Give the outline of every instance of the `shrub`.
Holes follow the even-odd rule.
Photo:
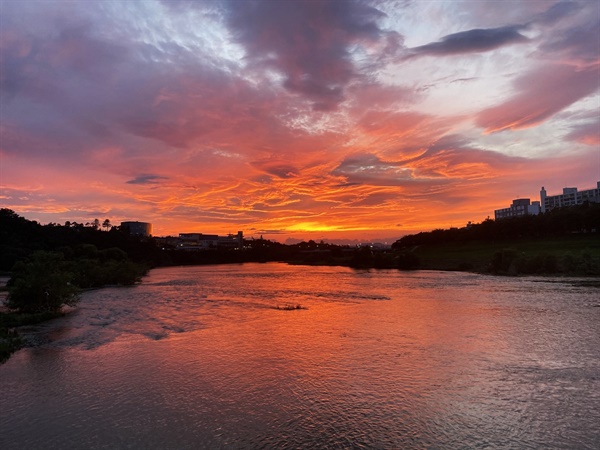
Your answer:
[[[9,282],[8,295],[6,303],[8,308],[28,313],[43,312],[52,312],[59,311],[62,305],[75,305],[78,300],[78,289],[73,283],[73,274],[68,270],[68,266],[61,253],[57,253],[40,251],[33,253],[28,260],[16,263],[13,269],[13,276]]]

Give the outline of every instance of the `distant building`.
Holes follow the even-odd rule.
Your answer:
[[[565,187],[562,194],[556,195],[548,196],[544,187],[541,188],[540,195],[542,212],[550,211],[555,208],[579,205],[587,202],[600,203],[600,181],[598,181],[596,188],[580,191],[575,187]]]
[[[179,243],[177,248],[183,250],[199,250],[204,249],[217,248],[218,242],[218,235],[208,235],[200,233],[179,233]]]
[[[243,248],[243,232],[239,230],[236,236],[231,234],[226,236],[211,235],[199,233],[180,233],[177,248],[181,250],[204,250],[222,248]]]
[[[218,244],[217,244],[219,248],[239,248],[239,249],[243,248],[243,231],[238,231],[237,235],[230,234],[226,236],[219,236],[218,239]]]
[[[151,223],[135,221],[128,221],[124,222],[121,222],[121,230],[126,230],[132,235],[137,235],[144,236],[148,237],[152,235],[152,225]]]
[[[520,199],[514,199],[510,207],[501,209],[495,210],[495,220],[516,217],[520,217],[530,215],[538,215],[541,211],[541,203],[535,200],[532,204],[529,198],[524,198]]]
[[[170,248],[177,248],[178,245],[180,241],[179,237],[175,236],[168,236],[164,237],[156,237],[154,238],[158,245],[160,245],[163,249]]]

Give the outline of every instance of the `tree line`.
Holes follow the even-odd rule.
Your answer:
[[[427,244],[443,244],[459,242],[471,242],[475,241],[492,242],[513,241],[523,239],[552,238],[587,233],[600,233],[600,203],[587,203],[586,204],[569,207],[557,208],[542,214],[495,220],[487,219],[480,223],[472,224],[463,228],[438,229],[428,232],[423,232],[402,237],[393,244],[392,248],[400,250]]]
[[[510,245],[520,241],[586,234],[600,236],[600,204],[591,203],[573,207],[556,209],[544,214],[495,221],[490,219],[462,228],[439,229],[402,237],[392,245],[392,251],[376,251],[368,247],[356,248],[312,241],[289,245],[262,239],[244,240],[244,250],[220,249],[191,252],[159,247],[153,238],[130,235],[127,231],[111,225],[108,219],[103,222],[97,219],[86,224],[67,222],[63,225],[53,224],[42,225],[24,218],[9,209],[0,209],[0,271],[11,272],[9,284],[8,307],[24,311],[57,311],[61,305],[75,302],[78,290],[113,284],[134,284],[150,267],[176,265],[280,261],[304,264],[344,265],[359,268],[395,268],[405,270],[434,267],[423,266],[417,249],[421,246],[442,246],[446,244],[477,242],[507,244],[506,249],[493,255],[488,266],[490,272],[551,273],[556,269],[565,272],[580,271],[583,266],[588,274],[595,265],[593,257],[565,255],[564,261],[556,261],[552,255],[523,256],[511,250]]]
[[[101,231],[101,225],[98,219],[86,225],[67,222],[64,226],[55,224],[42,225],[24,218],[9,209],[0,209],[0,271],[10,272],[11,277],[7,283],[8,293],[6,305],[9,309],[23,313],[57,313],[63,305],[73,305],[77,302],[79,290],[110,285],[131,285],[138,281],[156,261],[158,252],[153,241],[130,235],[117,227],[111,227],[108,218],[103,225],[106,231]]]

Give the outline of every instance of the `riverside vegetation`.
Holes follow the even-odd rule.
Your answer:
[[[62,227],[54,224],[43,226],[36,222],[25,219],[8,209],[0,209],[0,271],[11,276],[3,289],[6,294],[5,309],[0,315],[0,362],[6,360],[11,353],[23,344],[14,328],[40,322],[59,316],[64,306],[73,306],[77,304],[81,290],[109,285],[130,285],[139,281],[153,263],[144,257],[151,256],[154,245],[119,231],[102,232],[96,223],[87,226],[69,223]]]
[[[43,225],[23,218],[10,209],[0,209],[0,272],[11,276],[6,287],[5,311],[0,313],[0,360],[4,360],[22,343],[13,328],[53,318],[61,314],[63,305],[76,306],[81,290],[109,285],[130,285],[136,283],[151,267],[164,266],[277,261],[295,264],[322,265],[340,265],[363,269],[390,269],[411,270],[420,269],[469,271],[502,275],[562,275],[600,277],[600,204],[591,203],[575,207],[556,209],[546,214],[494,221],[489,219],[463,228],[440,229],[402,237],[387,250],[365,246],[358,248],[311,241],[290,245],[262,239],[245,240],[243,249],[215,249],[193,252],[178,250],[172,247],[159,247],[153,238],[132,236],[125,230],[110,226],[108,219],[102,224],[97,219],[88,224],[71,223]]]
[[[589,203],[583,205],[553,210],[544,214],[494,221],[489,219],[460,229],[435,230],[428,232],[405,236],[394,243],[393,248],[401,255],[413,254],[413,261],[421,268],[443,270],[459,270],[502,275],[543,275],[600,276],[600,204]]]

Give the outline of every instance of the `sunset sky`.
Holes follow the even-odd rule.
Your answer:
[[[42,223],[139,220],[153,223],[155,236],[191,232],[223,234],[238,232],[284,242],[289,239],[323,239],[392,240],[408,233],[480,222],[520,196],[538,200],[541,185],[552,195],[566,187],[593,188],[600,177],[600,1],[549,1],[271,0],[195,1],[139,0],[0,0],[1,40],[0,206]]]

